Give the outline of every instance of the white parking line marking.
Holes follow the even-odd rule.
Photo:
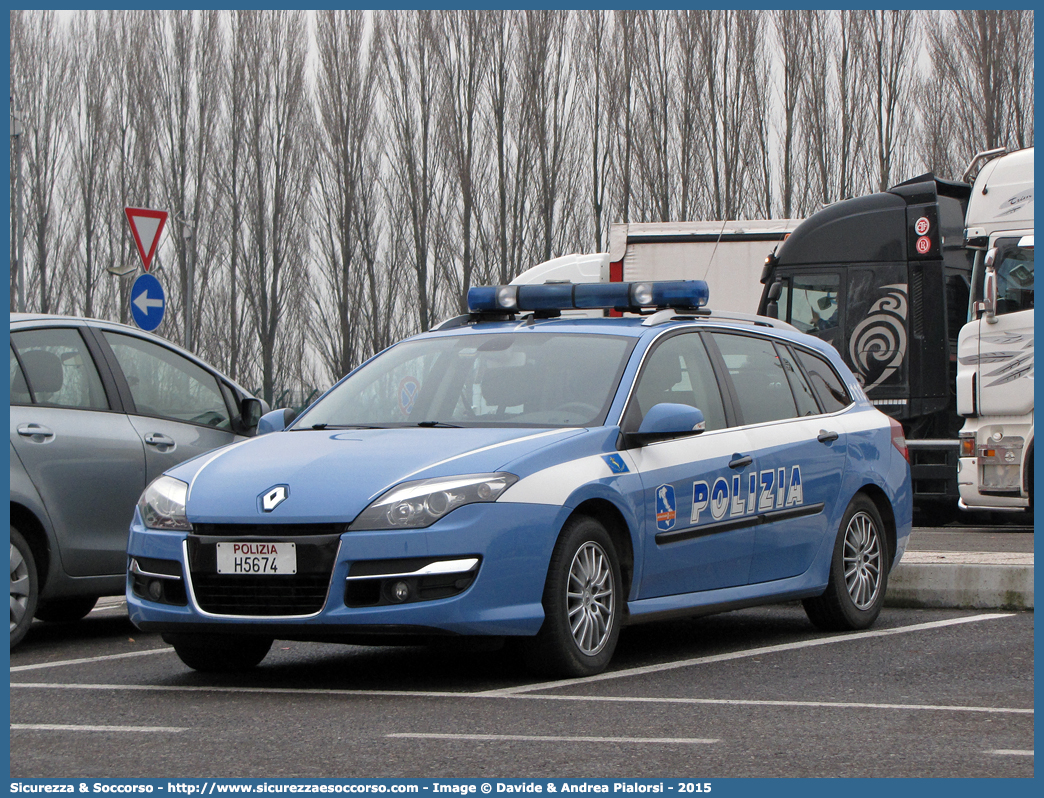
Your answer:
[[[52,668],[70,665],[85,664],[165,653],[173,653],[174,649],[170,647],[162,648],[87,658],[40,663],[29,665],[15,666],[10,668],[11,673]]]
[[[721,662],[819,646],[853,642],[870,639],[1002,618],[1014,617],[1013,613],[991,613],[887,629],[841,634],[828,637],[819,637],[797,642],[757,648],[640,667],[608,672],[585,678],[567,679],[486,691],[481,695],[493,695],[516,694],[588,684],[596,682],[650,674],[700,665]]]
[[[399,738],[474,741],[512,741],[600,743],[673,744],[713,744],[721,741],[718,739],[686,738],[643,738],[621,737],[555,736],[524,735],[472,734],[406,733],[392,733],[384,736],[388,738]]]
[[[18,724],[12,723],[9,728],[13,731],[64,731],[87,732],[152,732],[175,733],[187,731],[187,728],[171,727],[127,726],[72,725],[60,724]]]
[[[445,698],[456,700],[470,698],[647,704],[814,708],[837,709],[874,709],[916,711],[936,711],[1026,715],[1034,715],[1034,709],[1030,708],[903,704],[885,704],[857,702],[802,701],[668,697],[599,696],[496,693],[491,692],[473,693],[438,691],[336,690],[265,687],[219,687],[197,686],[33,683],[11,682],[10,689],[48,689],[127,692],[143,691],[176,693],[189,692],[311,696],[319,698],[340,697]]]
[[[1032,750],[1004,749],[987,750],[985,753],[992,755],[1007,756],[1021,756],[1034,757],[1034,751]]]

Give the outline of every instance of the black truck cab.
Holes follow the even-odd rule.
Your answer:
[[[873,404],[902,423],[910,450],[915,506],[919,509],[950,507],[956,512],[958,440],[962,419],[957,415],[955,390],[958,333],[967,319],[972,259],[962,240],[970,185],[942,180],[928,173],[879,193],[835,203],[807,218],[766,261],[761,281],[764,285],[758,313],[779,318],[832,344],[856,374]]]

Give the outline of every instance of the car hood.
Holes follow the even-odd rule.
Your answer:
[[[350,522],[376,498],[401,481],[497,471],[507,463],[529,462],[531,453],[584,432],[580,429],[548,429],[408,428],[375,430],[307,430],[272,433],[235,444],[176,467],[167,473],[190,484],[186,514],[193,523],[320,523]],[[262,512],[260,498],[278,486],[286,486],[287,498],[271,512]]]

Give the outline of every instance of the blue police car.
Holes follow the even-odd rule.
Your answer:
[[[869,627],[881,610],[889,575],[906,547],[911,528],[911,482],[902,427],[873,407],[834,349],[775,320],[707,312],[707,286],[698,280],[669,282],[476,287],[469,294],[470,313],[397,344],[357,368],[284,429],[281,410],[261,419],[273,431],[181,464],[147,486],[130,529],[127,592],[130,619],[142,630],[161,632],[187,666],[203,671],[250,669],[264,658],[275,638],[373,643],[449,635],[486,635],[516,638],[534,670],[576,677],[601,672],[609,664],[622,626],[668,616],[711,612],[801,598],[812,622],[822,629],[847,630]],[[562,310],[629,310],[624,317],[574,318]]]

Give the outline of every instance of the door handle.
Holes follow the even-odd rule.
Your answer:
[[[54,438],[54,432],[49,428],[37,423],[26,423],[18,426],[17,431],[19,435],[30,439],[35,443],[44,443]]]
[[[825,444],[835,441],[839,438],[839,434],[835,431],[821,430],[817,438],[818,441]]]
[[[751,455],[742,455],[737,453],[733,455],[733,459],[729,463],[729,467],[733,469],[740,469],[749,465],[754,461]]]
[[[171,438],[165,435],[158,433],[151,433],[145,436],[144,440],[146,444],[157,447],[169,447],[172,449],[176,446],[176,442]]]

